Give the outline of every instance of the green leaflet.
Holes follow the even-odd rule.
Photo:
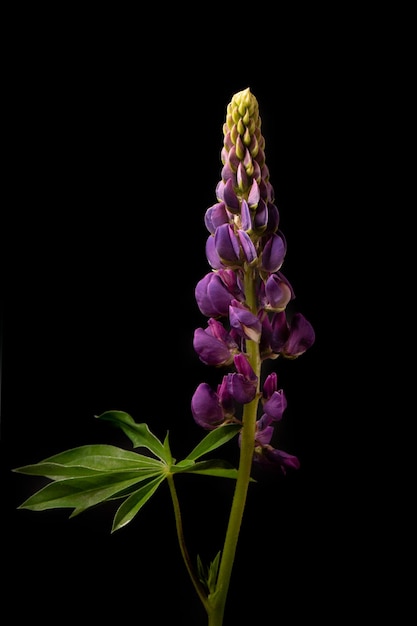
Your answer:
[[[165,474],[153,469],[146,472],[123,472],[98,474],[79,478],[71,478],[57,481],[47,485],[28,498],[17,508],[38,511],[56,508],[70,508],[74,509],[71,515],[73,517],[83,511],[107,500],[114,498],[124,490],[134,485],[158,476],[164,478]]]
[[[204,566],[199,555],[197,555],[197,569],[199,580],[203,583],[207,590],[209,594],[215,593],[218,573],[220,563],[221,551],[219,551],[213,561],[211,561],[208,567]]]
[[[170,466],[172,459],[166,439],[165,446],[149,429],[146,423],[136,423],[130,415],[122,411],[108,411],[96,417],[99,419],[107,420],[113,423],[122,429],[132,442],[134,447],[145,447]]]
[[[237,477],[237,470],[230,464],[225,461],[217,459],[204,461],[194,463],[186,462],[188,463],[183,465],[184,461],[171,467],[171,473],[189,473],[236,479]]]
[[[186,458],[185,460],[194,460],[215,449],[224,444],[236,435],[241,430],[242,426],[239,424],[226,424],[216,429],[209,432],[199,443]]]
[[[113,520],[112,532],[120,529],[131,521],[142,507],[151,497],[164,479],[166,476],[158,476],[141,487],[127,498],[119,508]]]
[[[110,471],[125,471],[129,470],[146,471],[153,468],[158,471],[161,465],[156,459],[109,445],[87,445],[62,452],[37,463],[20,467],[13,470],[14,472],[47,477],[53,480],[93,475]]]

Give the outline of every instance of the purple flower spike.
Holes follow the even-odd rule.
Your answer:
[[[240,256],[240,246],[233,228],[230,224],[223,224],[217,228],[214,236],[215,248],[221,260],[225,265],[236,266],[241,263]]]
[[[290,358],[296,358],[302,354],[315,343],[315,332],[312,326],[301,313],[295,313],[291,320],[289,332],[289,337],[282,351],[283,356]]]
[[[218,396],[207,383],[200,383],[195,391],[191,401],[191,409],[195,422],[204,428],[210,430],[214,429],[224,422],[224,416],[222,407]]]
[[[242,418],[235,417],[235,410],[242,404],[254,403],[253,409],[262,413],[256,424],[253,464],[285,474],[289,468],[297,469],[300,464],[297,457],[271,446],[275,426],[282,418],[288,403],[283,390],[277,388],[278,378],[275,371],[266,376],[261,393],[259,383],[262,378],[261,364],[266,359],[276,359],[281,355],[289,359],[296,358],[315,342],[315,335],[311,324],[299,313],[287,318],[286,314],[287,304],[296,297],[292,287],[280,270],[286,256],[287,246],[285,236],[279,229],[280,218],[265,156],[265,141],[262,135],[258,104],[248,88],[234,95],[228,106],[223,130],[224,140],[221,155],[222,168],[221,179],[216,186],[217,202],[207,209],[204,217],[205,225],[210,234],[206,242],[206,256],[212,271],[199,281],[195,289],[195,296],[200,311],[209,318],[206,329],[198,328],[194,331],[193,346],[201,361],[215,367],[226,366],[228,371],[215,393],[205,382],[198,386],[192,399],[192,410],[195,421],[210,431],[229,422],[245,422],[247,412],[242,410]]]
[[[262,268],[268,272],[274,273],[279,270],[284,260],[286,252],[286,244],[283,237],[273,232],[269,237],[264,247],[261,259]]]
[[[254,315],[242,304],[235,300],[233,300],[229,308],[229,318],[231,326],[242,336],[250,340],[257,342],[259,342],[262,329],[262,324],[258,317]]]

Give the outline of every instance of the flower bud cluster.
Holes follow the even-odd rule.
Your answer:
[[[191,407],[195,421],[204,428],[210,430],[229,422],[238,420],[239,407],[252,401],[258,395],[262,410],[256,426],[254,461],[266,466],[277,466],[285,473],[287,467],[299,467],[298,459],[272,447],[270,443],[274,426],[281,418],[286,406],[284,392],[277,388],[277,374],[269,374],[260,390],[260,372],[247,356],[247,341],[255,342],[259,348],[259,363],[279,357],[295,359],[305,352],[315,341],[315,334],[311,325],[300,312],[287,317],[287,304],[295,298],[293,288],[281,270],[287,251],[286,239],[279,227],[280,218],[265,159],[265,141],[261,132],[261,122],[257,100],[248,88],[235,94],[227,108],[226,120],[223,128],[224,140],[221,158],[223,164],[221,179],[216,188],[216,202],[205,211],[204,222],[209,233],[205,247],[206,256],[211,270],[196,284],[195,295],[200,312],[209,319],[206,328],[197,328],[194,334],[194,348],[201,361],[207,365],[226,368],[227,372],[215,391],[204,382],[198,386],[192,398]]]

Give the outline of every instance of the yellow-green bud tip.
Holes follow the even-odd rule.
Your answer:
[[[249,87],[234,94],[231,102],[232,106],[237,107],[239,111],[240,116],[244,117],[247,110],[251,117],[258,113],[258,103],[256,98],[251,92]]]

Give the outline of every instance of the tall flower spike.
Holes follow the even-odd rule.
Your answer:
[[[203,384],[198,387],[192,401],[194,419],[203,427],[211,429],[223,426],[226,415],[234,415],[234,409],[242,405],[242,423],[254,441],[253,460],[265,467],[278,467],[284,474],[286,467],[298,467],[298,459],[272,447],[270,443],[275,425],[281,421],[287,402],[284,391],[277,388],[276,374],[268,376],[262,392],[260,388],[262,362],[280,356],[290,359],[296,358],[315,342],[313,326],[298,312],[288,322],[286,307],[295,297],[294,289],[281,271],[287,252],[287,241],[280,227],[280,215],[274,200],[274,193],[265,159],[265,141],[261,131],[261,122],[257,100],[248,88],[235,94],[227,107],[226,121],[223,126],[224,139],[221,154],[222,165],[221,178],[216,187],[216,203],[206,210],[204,221],[209,234],[206,244],[206,257],[212,271],[200,280],[195,289],[196,300],[201,312],[209,318],[207,328],[197,328],[194,335],[194,348],[202,362],[208,365],[234,370],[226,374],[216,393]],[[251,439],[246,438],[245,448],[250,452]]]

